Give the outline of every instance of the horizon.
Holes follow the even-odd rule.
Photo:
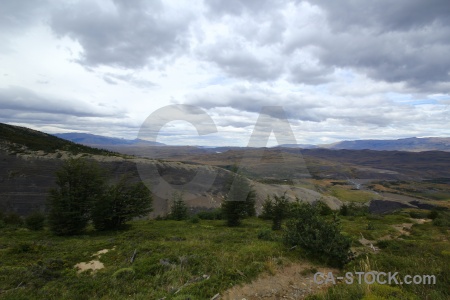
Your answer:
[[[268,148],[272,148],[281,146],[286,145],[295,145],[318,146],[323,146],[330,145],[343,142],[368,141],[395,141],[409,139],[419,139],[440,138],[445,139],[450,137],[444,136],[439,137],[437,136],[428,136],[424,137],[409,137],[393,139],[369,139],[347,140],[342,140],[327,144],[305,144],[301,143],[291,144],[276,144],[269,146],[265,146]],[[100,135],[93,134],[85,132],[61,132],[59,133],[54,133],[51,135],[66,134],[84,134],[98,137],[115,139],[119,139],[127,141],[142,140],[137,137],[133,139],[129,139],[120,137],[120,138],[116,137]],[[231,147],[244,148],[249,146],[245,146],[225,145],[215,146],[191,144],[190,145],[184,144],[168,144],[160,143],[164,146],[177,146],[184,147],[182,146],[197,147],[208,147],[212,148],[227,147]],[[50,132],[46,134],[51,134]]]

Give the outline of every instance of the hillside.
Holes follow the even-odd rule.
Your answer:
[[[43,151],[49,153],[54,153],[58,151],[66,151],[75,154],[82,153],[86,153],[100,155],[111,155],[111,152],[106,150],[89,147],[65,140],[49,134],[23,127],[0,123],[0,146],[4,149],[8,148],[9,151],[20,153],[28,151]]]
[[[434,137],[422,138],[410,137],[412,138],[407,138],[392,140],[377,140],[373,139],[363,140],[347,140],[329,144],[320,144],[316,145],[308,144],[283,144],[276,147],[277,148],[290,148],[313,149],[321,148],[322,149],[349,150],[365,150],[388,151],[406,151],[410,152],[433,151],[450,151],[450,138],[446,137]]]
[[[86,159],[97,161],[104,170],[110,181],[114,182],[124,174],[129,174],[136,180],[143,180],[151,187],[154,194],[154,209],[153,216],[165,215],[170,208],[171,192],[166,183],[172,184],[174,188],[182,191],[185,199],[192,211],[215,208],[219,207],[226,192],[225,183],[232,174],[224,168],[192,162],[168,161],[130,156],[84,146],[27,128],[7,125],[3,125],[0,152],[0,207],[4,210],[12,210],[24,215],[36,209],[43,209],[49,189],[55,186],[55,173],[61,166],[67,157],[82,157]],[[338,199],[329,196],[325,197],[317,191],[301,187],[294,187],[283,184],[265,184],[258,182],[252,182],[257,190],[257,211],[261,210],[262,203],[268,195],[276,194],[281,195],[286,192],[288,197],[293,200],[297,197],[309,202],[316,201],[322,199],[335,209],[342,204]],[[203,174],[203,180],[197,182],[186,190],[183,185],[189,182],[199,173]],[[137,171],[151,169],[157,170],[158,174],[150,173],[144,176]],[[144,147],[148,150],[166,147]],[[209,178],[214,178],[212,183],[208,182]]]
[[[414,152],[425,151],[450,151],[450,138],[431,137],[427,138],[421,138],[411,137],[413,138],[408,138],[393,140],[365,140],[343,141],[328,145],[321,145],[320,148],[336,149],[359,150],[363,150],[365,149],[383,151],[381,150],[398,151],[410,151]]]

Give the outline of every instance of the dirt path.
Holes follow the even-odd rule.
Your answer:
[[[330,285],[319,285],[314,282],[314,273],[320,272],[326,275],[329,272],[333,272],[334,275],[338,274],[338,270],[329,268],[316,268],[307,263],[294,263],[277,270],[276,275],[264,275],[250,283],[239,286],[235,286],[223,293],[219,299],[224,300],[240,300],[244,299],[248,300],[269,299],[303,299],[308,295],[315,293],[329,286]]]

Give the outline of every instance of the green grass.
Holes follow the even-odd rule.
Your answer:
[[[192,282],[181,289],[175,296],[192,295],[191,299],[208,299],[236,284],[249,281],[263,272],[273,272],[274,262],[282,263],[298,260],[296,252],[290,252],[275,238],[271,240],[258,239],[258,232],[270,228],[270,222],[254,219],[244,220],[244,226],[237,228],[228,228],[223,225],[224,221],[202,221],[196,224],[185,221],[140,221],[132,222],[131,230],[99,234],[92,231],[84,235],[71,237],[57,237],[46,231],[36,232],[23,229],[2,229],[0,239],[0,299],[122,299],[129,296],[135,299],[175,299],[174,292],[187,283]],[[100,260],[106,267],[93,274],[89,272],[77,274],[74,264],[92,260],[91,254],[103,249],[112,249],[115,245],[115,249],[103,255]],[[128,261],[136,248],[137,255],[133,265]],[[203,279],[203,275],[207,275],[210,279]]]
[[[376,197],[373,193],[365,191],[357,190],[352,190],[348,188],[344,187],[336,186],[334,186],[330,188],[330,194],[335,197],[345,202],[354,202],[365,203],[370,201],[374,199]]]
[[[340,283],[319,294],[308,297],[309,300],[367,299],[435,299],[439,300],[450,299],[450,255],[449,228],[436,227],[430,222],[422,224],[413,224],[409,235],[404,235],[399,238],[381,241],[376,244],[381,250],[377,253],[368,250],[355,260],[346,266],[342,273],[363,271],[398,272],[401,279],[406,275],[436,275],[436,284],[432,285],[421,284],[417,285],[383,285],[375,284],[371,285],[354,283],[350,285]],[[357,240],[362,232],[366,238],[375,240],[389,233],[394,233],[391,225],[404,223],[408,223],[407,212],[401,212],[396,214],[385,216],[381,218],[365,217],[346,217],[342,218],[343,231]],[[367,230],[366,226],[369,221],[374,224],[375,230]]]
[[[244,220],[243,226],[234,228],[225,227],[223,220],[201,220],[198,224],[190,221],[146,220],[131,222],[129,230],[99,233],[90,229],[83,235],[68,237],[56,237],[48,231],[31,231],[27,229],[6,227],[0,229],[0,299],[121,299],[125,298],[140,299],[207,299],[237,284],[248,282],[265,272],[273,274],[277,266],[307,258],[300,248],[290,252],[281,242],[282,231],[276,232],[271,231],[271,222],[254,218]],[[412,226],[410,235],[397,238],[399,234],[391,225],[412,222],[407,211],[383,216],[350,216],[341,218],[342,230],[353,239],[355,247],[363,250],[361,255],[345,267],[342,272],[369,271],[399,272],[401,276],[408,275],[437,275],[437,285],[380,285],[338,284],[309,299],[428,299],[449,299],[450,273],[449,228],[433,226],[431,222]],[[92,260],[96,251],[115,248],[99,258],[106,268],[95,272],[76,273],[75,264]],[[386,235],[393,235],[394,239],[375,243],[382,251],[375,253],[357,243],[361,233],[368,239],[377,240]],[[136,248],[137,254],[135,261],[130,264],[130,258]]]

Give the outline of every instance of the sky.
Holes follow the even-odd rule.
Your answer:
[[[268,135],[263,129],[276,132],[269,137],[268,146],[292,141],[292,132],[298,144],[324,144],[344,140],[367,139],[393,139],[409,137],[450,136],[450,4],[449,0],[311,1],[256,0],[124,1],[94,1],[0,0],[0,122],[28,127],[49,133],[80,132],[131,139],[137,137],[144,122],[169,105],[190,105],[195,113],[202,112],[212,120],[216,130],[198,137],[202,125],[169,117],[157,136],[157,141],[172,145],[247,146],[259,133],[264,140]],[[288,119],[290,127],[274,128]]]

